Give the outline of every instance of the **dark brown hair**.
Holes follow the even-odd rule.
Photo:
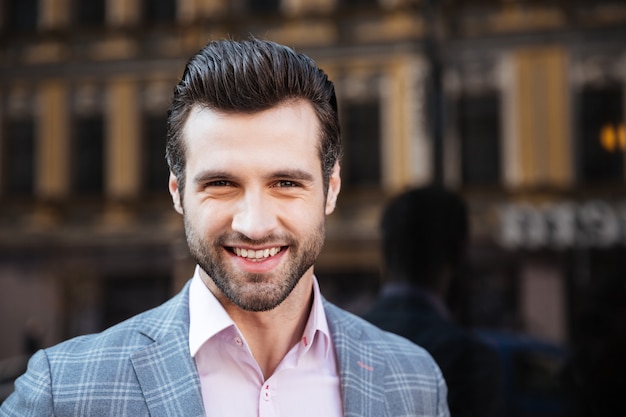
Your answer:
[[[181,80],[176,87],[168,115],[168,134],[166,155],[169,168],[178,179],[181,195],[185,182],[185,144],[181,133],[192,107],[199,106],[222,112],[246,113],[262,111],[292,99],[304,99],[312,104],[320,123],[319,155],[321,160],[324,183],[326,191],[330,175],[341,154],[341,145],[336,98],[333,84],[312,59],[305,55],[296,53],[293,49],[273,42],[253,38],[245,41],[223,40],[210,42],[188,61]]]

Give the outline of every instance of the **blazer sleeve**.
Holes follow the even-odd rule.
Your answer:
[[[437,400],[437,417],[450,417],[450,413],[447,396],[448,396],[448,390],[447,385],[441,372],[437,366],[436,370],[437,378],[437,391],[438,395]]]
[[[50,369],[48,359],[46,354],[42,349],[32,356],[29,361],[27,371],[15,381],[15,391],[0,405],[0,417],[48,417],[54,416],[52,401]]]

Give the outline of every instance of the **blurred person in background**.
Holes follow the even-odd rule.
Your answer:
[[[597,287],[588,293],[588,304],[595,306],[588,311],[577,316],[580,335],[573,342],[572,354],[564,370],[562,378],[568,397],[570,408],[567,417],[597,417],[622,414],[625,407],[624,392],[626,384],[626,280],[623,276],[610,282],[606,287]]]
[[[452,192],[436,185],[407,190],[393,199],[384,210],[381,222],[384,283],[378,298],[370,310],[365,314],[365,318],[381,328],[403,336],[423,347],[430,353],[441,368],[448,387],[448,401],[452,417],[486,417],[503,415],[504,403],[501,364],[496,352],[482,342],[468,330],[455,323],[446,301],[452,282],[456,278],[464,256],[469,235],[469,223],[467,209],[463,200]]]
[[[0,416],[243,416],[274,415],[295,416],[448,417],[445,383],[438,367],[427,352],[407,340],[381,330],[325,301],[312,268],[324,244],[326,216],[332,214],[341,185],[339,159],[341,150],[336,98],[333,84],[309,57],[272,42],[253,39],[241,42],[228,40],[211,42],[191,58],[176,89],[168,115],[167,158],[171,172],[169,186],[175,210],[182,215],[189,249],[197,264],[195,274],[179,294],[162,305],[97,334],[79,337],[35,353],[25,374],[16,381],[14,393],[0,406]]]

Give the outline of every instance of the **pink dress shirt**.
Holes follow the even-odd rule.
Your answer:
[[[197,266],[190,288],[190,333],[189,337],[190,351],[199,373],[206,416],[252,417],[251,416],[343,417],[340,383],[335,352],[322,303],[318,283],[314,278],[314,302],[301,341],[290,350],[269,378],[265,380],[243,336],[228,314],[202,281]]]

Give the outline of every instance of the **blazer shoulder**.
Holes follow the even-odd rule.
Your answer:
[[[144,364],[161,360],[177,371],[194,369],[184,354],[187,345],[188,325],[188,285],[180,293],[161,305],[131,318],[99,333],[79,336],[35,353],[29,362],[27,372],[16,380],[14,393],[7,399],[7,409],[17,410],[14,415],[52,415],[53,408],[60,415],[109,415],[112,403],[122,404],[128,411],[123,415],[146,415],[146,403],[139,379],[140,374],[133,359],[138,358],[143,369],[150,369]],[[197,380],[190,378],[190,384],[195,388]],[[23,414],[23,410],[35,410],[33,414]],[[184,390],[189,386],[178,385]],[[173,389],[167,392],[177,392]]]
[[[361,318],[326,302],[325,309],[340,368],[345,405],[350,415],[427,416],[449,417],[446,401],[447,395],[447,388],[439,367],[427,351],[405,338],[382,330]]]

